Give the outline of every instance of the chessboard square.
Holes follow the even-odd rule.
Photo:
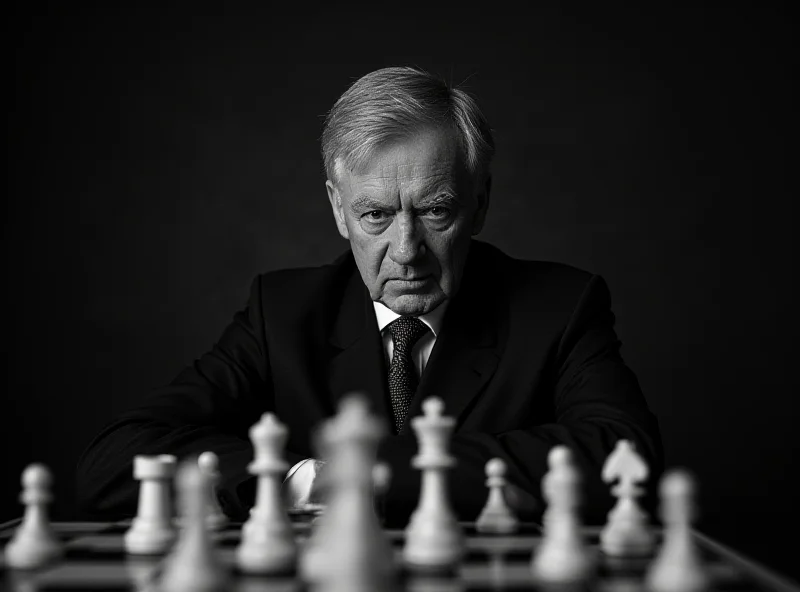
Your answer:
[[[230,592],[301,592],[305,590],[303,582],[296,578],[272,578],[248,576],[240,576],[226,590]]]
[[[502,537],[487,536],[469,537],[466,540],[466,546],[468,550],[472,550],[489,553],[497,553],[510,552],[520,550],[526,550],[529,554],[540,537],[536,537],[528,535],[507,535]]]
[[[225,530],[216,533],[212,533],[211,537],[217,547],[222,548],[235,548],[241,541],[241,531],[229,530]]]
[[[238,546],[227,546],[223,547],[218,547],[216,550],[216,555],[222,564],[230,568],[236,565],[237,561],[237,552]]]
[[[459,579],[463,582],[469,582],[469,590],[502,590],[506,591],[517,590],[531,590],[534,584],[529,563],[519,564],[511,564],[481,565],[466,563],[460,568]]]
[[[37,573],[33,576],[32,582],[35,590],[52,590],[56,589],[75,590],[124,590],[139,589],[152,579],[158,567],[157,562],[145,563],[79,562],[81,563],[63,563],[45,571]]]
[[[622,578],[626,578],[630,576],[637,576],[644,577],[647,570],[653,559],[653,556],[635,557],[615,557],[606,555],[600,551],[599,555],[600,561],[598,567],[601,574]]]
[[[90,554],[95,557],[99,555],[107,558],[112,557],[124,557],[127,553],[125,547],[123,536],[117,535],[96,534],[78,537],[68,542],[65,549],[68,557],[80,556]]]
[[[531,560],[532,552],[531,548],[512,547],[498,552],[489,552],[475,548],[467,548],[464,558],[464,561],[471,564],[482,565],[500,561],[505,562],[524,562],[529,564]]]
[[[513,533],[496,533],[478,532],[474,522],[464,522],[462,525],[465,536],[470,537],[476,537],[503,538],[509,536],[509,534],[516,535],[531,535],[540,536],[542,532],[541,528],[537,523],[531,522],[519,522],[516,531]]]
[[[393,546],[396,545],[403,545],[405,538],[405,534],[404,530],[398,529],[389,529],[384,531],[387,537]]]
[[[53,528],[56,533],[60,535],[90,534],[104,532],[108,531],[110,527],[108,522],[57,522],[53,524]]]

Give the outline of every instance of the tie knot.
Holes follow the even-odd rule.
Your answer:
[[[405,353],[411,350],[420,338],[429,331],[429,327],[418,318],[414,317],[406,316],[397,319],[388,325],[397,353]]]

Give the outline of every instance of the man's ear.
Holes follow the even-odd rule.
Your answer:
[[[326,180],[326,188],[329,200],[340,235],[344,238],[349,240],[349,231],[346,224],[345,215],[339,190],[331,180]]]
[[[488,210],[490,201],[490,195],[492,179],[491,175],[489,175],[477,194],[477,209],[474,216],[473,221],[472,235],[476,235],[482,230]]]

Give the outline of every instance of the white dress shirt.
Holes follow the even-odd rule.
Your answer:
[[[302,507],[308,503],[314,480],[316,476],[316,465],[310,457],[297,463],[288,471],[284,481],[284,487],[287,503],[292,507]],[[445,301],[430,312],[418,318],[430,328],[418,341],[412,350],[412,357],[419,376],[422,375],[441,329],[448,302]],[[394,345],[388,325],[401,316],[379,302],[373,302],[374,309],[379,330],[381,332],[387,368],[392,361],[394,350]]]
[[[412,350],[412,357],[419,376],[421,376],[429,358],[442,325],[448,302],[444,302],[431,312],[417,317],[431,329],[419,339]],[[382,336],[387,368],[392,361],[394,350],[394,345],[388,325],[401,316],[379,302],[373,302],[377,323]]]

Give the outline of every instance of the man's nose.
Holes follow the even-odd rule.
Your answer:
[[[413,263],[423,254],[424,248],[422,236],[415,219],[412,215],[404,213],[396,217],[395,222],[396,227],[395,234],[390,251],[390,256],[393,261],[400,265],[409,265]]]

